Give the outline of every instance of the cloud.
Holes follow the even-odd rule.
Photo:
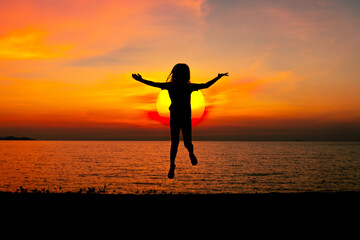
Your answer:
[[[74,60],[68,62],[69,65],[76,66],[87,67],[100,66],[113,66],[126,65],[138,62],[141,55],[147,54],[147,50],[143,48],[130,47],[126,47],[115,50],[110,51],[104,54],[94,56],[86,57]]]
[[[50,44],[46,43],[46,33],[42,31],[37,30],[27,29],[28,30],[14,31],[0,37],[0,59],[43,59],[54,58],[62,56],[72,47],[70,45],[58,44]]]

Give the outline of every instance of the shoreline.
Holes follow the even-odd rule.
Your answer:
[[[284,216],[298,218],[298,216],[304,216],[306,220],[310,215],[321,216],[339,216],[349,214],[355,216],[360,212],[359,201],[360,203],[360,192],[320,192],[286,193],[224,194],[111,194],[97,193],[93,194],[81,193],[24,193],[0,192],[0,202],[7,208],[19,213],[21,215],[28,215],[32,216],[44,212],[44,214],[52,214],[57,217],[59,214],[92,216],[114,214],[127,218],[138,218],[138,216],[164,216],[171,217],[172,215],[188,217],[191,216],[206,216],[206,218],[211,219],[215,216],[238,216],[242,218],[254,218],[258,220],[259,216],[272,219],[279,216]]]
[[[196,201],[240,201],[251,202],[255,201],[265,202],[274,201],[278,202],[285,201],[317,202],[330,201],[345,201],[349,203],[352,202],[360,202],[360,192],[350,191],[352,192],[312,192],[290,193],[280,193],[276,192],[270,193],[256,193],[252,194],[248,193],[234,194],[168,194],[123,194],[89,193],[74,193],[70,192],[66,193],[34,193],[0,192],[0,200],[19,201],[62,201],[64,200],[69,201],[76,200],[85,201],[89,200],[104,201],[166,201],[189,201],[187,200]]]

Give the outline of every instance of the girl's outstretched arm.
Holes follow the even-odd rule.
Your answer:
[[[160,83],[147,80],[143,79],[141,75],[139,74],[132,74],[132,77],[136,80],[140,82],[150,86],[159,88],[164,89],[166,89],[167,83]]]
[[[210,87],[212,85],[222,77],[224,76],[228,76],[228,72],[226,73],[219,73],[217,77],[211,80],[206,83],[202,84],[193,84],[197,87],[194,88],[198,89],[196,90],[203,89]]]

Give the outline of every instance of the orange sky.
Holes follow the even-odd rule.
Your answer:
[[[131,79],[131,73],[141,73],[144,78],[156,81],[164,81],[174,65],[180,61],[190,65],[192,82],[204,82],[216,77],[219,72],[229,72],[230,77],[222,79],[209,89],[202,91],[209,110],[205,120],[194,127],[194,138],[205,139],[281,139],[360,140],[360,4],[355,1],[297,1],[183,0],[131,0],[127,1],[103,0],[22,1],[2,0],[0,4],[0,118],[0,136],[14,135],[35,137],[41,139],[155,139],[168,138],[168,127],[147,117],[147,112],[154,111],[159,90],[141,84]]]

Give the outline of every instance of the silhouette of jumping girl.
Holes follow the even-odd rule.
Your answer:
[[[179,63],[174,66],[166,82],[163,83],[155,82],[143,79],[140,74],[132,74],[132,77],[136,80],[150,86],[168,90],[171,101],[171,104],[169,108],[170,112],[171,147],[170,154],[170,169],[168,173],[168,178],[173,180],[175,173],[175,160],[179,143],[180,128],[182,131],[184,145],[188,151],[192,165],[197,165],[198,161],[194,154],[194,148],[192,142],[191,112],[191,93],[198,90],[208,88],[223,76],[228,76],[228,73],[219,73],[217,77],[207,83],[199,84],[190,83],[190,71],[189,66],[183,63]]]

